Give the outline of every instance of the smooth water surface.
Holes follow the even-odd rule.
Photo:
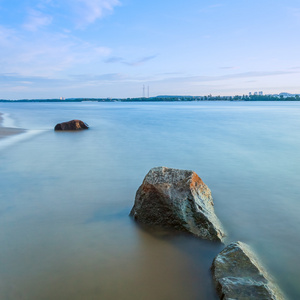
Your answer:
[[[181,235],[169,236],[154,235],[139,228],[128,216],[134,201],[135,193],[149,169],[156,166],[163,166],[194,170],[212,190],[216,212],[228,233],[228,242],[239,240],[250,244],[276,279],[289,299],[300,299],[300,262],[299,258],[300,238],[300,179],[300,102],[204,102],[160,103],[88,103],[0,103],[0,111],[8,115],[14,126],[25,128],[30,131],[17,137],[0,140],[0,298],[5,300],[26,299],[30,300],[125,299],[161,300],[192,299],[218,300],[210,276],[210,265],[215,255],[222,249],[221,245]],[[91,126],[89,130],[77,132],[57,132],[53,130],[56,123],[80,118]]]

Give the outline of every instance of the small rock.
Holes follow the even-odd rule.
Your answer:
[[[55,126],[54,130],[76,130],[87,129],[89,128],[87,124],[80,120],[71,120],[71,121],[60,123]]]
[[[241,242],[236,242],[229,245],[217,255],[212,264],[212,268],[213,277],[220,299],[225,300],[230,300],[234,299],[239,300],[283,300],[284,298],[282,293],[272,280],[270,276],[264,269],[259,262],[256,256],[246,244]]]
[[[213,201],[210,190],[196,173],[192,171],[175,169],[163,167],[157,167],[151,169],[146,176],[142,184],[139,188],[136,194],[135,203],[130,214],[137,222],[187,232],[204,239],[221,241],[225,234],[219,221],[214,212]]]

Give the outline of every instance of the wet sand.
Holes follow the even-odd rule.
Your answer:
[[[23,133],[27,130],[16,128],[3,127],[2,124],[3,118],[1,112],[0,115],[0,139],[13,135],[19,134],[21,133]]]

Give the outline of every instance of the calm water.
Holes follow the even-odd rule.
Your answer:
[[[75,104],[57,103],[0,103],[0,111],[9,115],[8,124],[29,129],[28,133],[10,139],[0,140],[0,298],[7,300],[26,299],[30,300],[125,299],[162,300],[203,299],[212,300],[217,299],[210,277],[209,268],[213,257],[222,249],[220,245],[180,235],[167,237],[152,234],[139,228],[128,216],[134,201],[135,193],[149,169],[156,165],[195,170],[212,191],[216,212],[228,233],[228,241],[241,240],[251,245],[277,280],[289,299],[300,299],[300,198],[300,103],[281,103],[193,102],[187,103],[82,103]],[[55,123],[75,118],[81,119],[90,125],[90,130],[79,132],[53,132]]]

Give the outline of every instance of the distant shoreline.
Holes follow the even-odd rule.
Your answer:
[[[0,111],[0,139],[11,136],[26,132],[26,130],[25,129],[17,128],[3,127],[3,115]]]
[[[124,98],[66,98],[60,99],[56,98],[50,99],[22,99],[14,100],[0,99],[0,102],[8,103],[33,102],[58,102],[62,103],[75,102],[191,102],[198,101],[196,102],[208,101],[220,101],[247,102],[270,101],[282,102],[293,101],[300,101],[300,95],[294,94],[283,93],[276,95],[250,95],[222,96],[214,96],[210,95],[204,96],[178,96],[180,95],[172,96],[166,95],[162,96],[148,97]]]

